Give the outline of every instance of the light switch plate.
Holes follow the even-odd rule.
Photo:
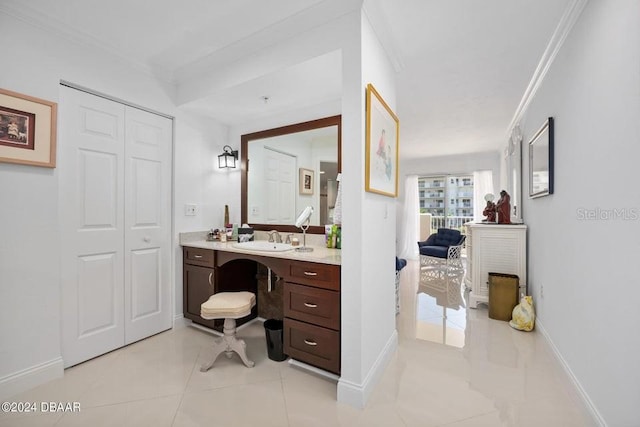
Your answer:
[[[196,214],[196,205],[194,204],[185,204],[185,216],[195,216]]]

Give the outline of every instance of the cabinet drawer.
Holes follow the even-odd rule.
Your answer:
[[[203,266],[208,267],[214,267],[214,251],[210,249],[195,248],[189,247],[183,247],[184,258],[184,262],[188,264]]]
[[[338,291],[340,290],[340,266],[327,264],[296,261],[291,261],[289,268],[289,281],[297,283],[307,284],[311,286]]]
[[[284,320],[284,352],[293,358],[328,371],[338,374],[340,373],[340,333],[336,331],[286,318]]]
[[[340,292],[315,288],[286,282],[284,286],[284,316],[336,330],[340,330]]]

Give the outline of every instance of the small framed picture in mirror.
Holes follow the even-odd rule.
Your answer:
[[[314,195],[314,171],[309,169],[299,168],[299,194],[304,195]]]
[[[553,117],[549,117],[538,131],[534,134],[529,143],[529,198],[535,198],[553,194],[554,168],[554,121]]]

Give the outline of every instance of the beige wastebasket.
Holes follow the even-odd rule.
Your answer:
[[[512,312],[514,308],[518,303],[519,297],[519,277],[516,275],[497,273],[489,273],[489,318],[498,320],[509,321],[512,319]]]

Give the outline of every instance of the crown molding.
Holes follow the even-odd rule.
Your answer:
[[[19,5],[6,2],[0,2],[0,12],[19,20],[31,26],[39,29],[47,33],[55,35],[82,46],[103,51],[123,61],[134,69],[157,79],[164,83],[172,85],[176,84],[171,73],[165,70],[153,67],[128,55],[123,54],[118,48],[102,41],[90,34],[70,27],[62,22],[37,10],[23,2]]]
[[[514,128],[520,121],[524,115],[547,74],[558,53],[579,17],[584,8],[589,0],[571,0],[568,4],[540,60],[536,69],[507,129],[507,136],[509,136]]]

